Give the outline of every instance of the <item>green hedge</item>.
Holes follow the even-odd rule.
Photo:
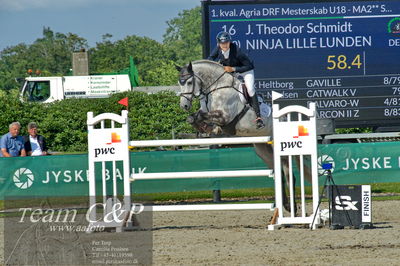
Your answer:
[[[7,134],[9,124],[14,121],[18,121],[22,124],[21,135],[27,134],[26,125],[33,120],[39,124],[39,133],[45,136],[50,150],[62,152],[87,152],[87,127],[86,122],[87,116],[87,112],[92,111],[96,115],[107,112],[120,114],[125,107],[117,103],[119,100],[125,97],[129,97],[129,107],[130,139],[140,140],[147,139],[170,139],[172,135],[172,130],[176,133],[193,133],[194,131],[190,125],[185,122],[188,114],[179,108],[179,98],[173,92],[162,92],[155,94],[148,94],[140,92],[131,92],[116,94],[104,99],[68,99],[50,104],[28,103],[21,103],[18,99],[18,91],[13,91],[6,93],[0,91],[0,101],[2,104],[0,111],[0,134]]]

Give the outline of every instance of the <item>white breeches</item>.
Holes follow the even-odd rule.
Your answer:
[[[252,70],[245,72],[239,74],[242,76],[243,76],[248,93],[250,97],[254,96],[255,92],[254,81],[255,81],[254,74],[254,70]]]

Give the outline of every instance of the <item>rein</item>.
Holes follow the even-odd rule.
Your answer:
[[[235,79],[234,75],[232,74],[231,73],[232,79],[232,84],[215,88],[210,90],[209,89],[221,79],[225,74],[230,74],[227,72],[223,72],[220,76],[204,89],[203,88],[204,81],[201,77],[197,75],[194,72],[190,74],[181,75],[181,77],[179,83],[182,85],[187,82],[188,79],[193,78],[192,88],[193,89],[189,92],[180,93],[180,96],[184,97],[186,100],[191,101],[191,99],[186,95],[192,95],[192,97],[198,97],[198,96],[194,95],[195,87],[195,78],[198,78],[200,81],[200,94],[199,96],[201,96],[205,97],[206,106],[208,106],[208,96],[214,92],[215,91],[226,88],[231,88],[240,93],[244,95],[244,93],[234,87]],[[186,77],[186,76],[189,76],[183,80],[182,77]]]

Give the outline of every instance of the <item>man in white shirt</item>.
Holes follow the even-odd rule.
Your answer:
[[[45,140],[43,136],[37,134],[38,130],[38,127],[36,123],[32,122],[31,121],[28,125],[28,131],[29,135],[24,137],[25,148],[27,155],[32,156],[36,156],[47,155],[47,148]]]

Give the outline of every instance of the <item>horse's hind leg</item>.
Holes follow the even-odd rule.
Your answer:
[[[305,180],[307,180],[311,185],[312,183],[312,172],[310,164],[311,163],[310,160],[306,160],[310,157],[305,157],[303,161],[303,172]],[[300,156],[296,156],[296,162],[300,171]]]
[[[267,144],[257,143],[258,144],[254,144],[256,154],[264,161],[268,168],[274,168],[274,163],[273,150],[271,146],[272,145]]]
[[[289,162],[287,158],[285,157],[282,161],[282,170],[284,178],[283,177],[284,182],[282,182],[282,190],[283,204],[285,209],[289,212],[291,212],[290,203],[290,172],[294,170],[289,168]],[[293,194],[294,216],[296,216],[297,212],[297,205],[295,197],[295,187],[296,179],[294,175],[293,176],[293,180],[292,184]],[[286,191],[286,187],[289,191],[287,195]],[[287,184],[287,186],[284,185],[285,181]]]
[[[271,145],[265,144],[254,144],[255,150],[257,155],[266,163],[267,167],[272,168],[274,168],[274,164],[273,149]],[[283,179],[282,186],[282,195],[283,199],[282,199],[285,210],[289,211],[290,213],[290,201],[287,195],[285,183],[289,184],[289,170],[288,161],[285,157],[282,161],[282,175]],[[295,216],[296,214],[296,203],[294,200],[295,212]],[[293,190],[295,185],[293,181]]]
[[[290,212],[290,202],[287,195],[286,187],[286,183],[287,183],[285,171],[282,168],[282,177],[284,177],[281,184],[282,194],[282,202],[285,209],[286,210]]]

